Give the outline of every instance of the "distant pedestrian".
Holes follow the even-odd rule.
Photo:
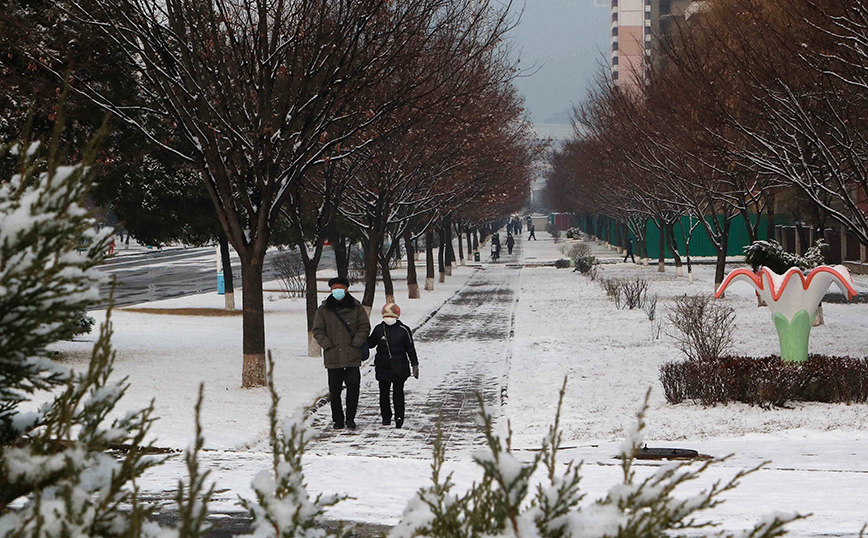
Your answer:
[[[379,397],[382,425],[389,425],[393,416],[396,428],[402,428],[405,418],[404,384],[411,374],[418,380],[419,374],[418,360],[412,336],[411,329],[399,321],[400,307],[392,302],[384,306],[382,310],[383,321],[375,327],[368,340],[370,346],[377,349],[375,357],[375,376],[379,384]],[[390,390],[392,394],[392,400],[390,405]],[[391,406],[394,404],[394,415]]]
[[[537,240],[535,236],[535,225],[531,224],[529,228],[529,236],[528,240],[534,239],[532,240]]]
[[[628,239],[624,261],[626,264],[627,258],[631,258],[634,264],[636,263],[635,258],[633,252],[633,246],[632,239]]]
[[[328,281],[331,292],[329,296],[315,312],[312,330],[315,339],[323,349],[324,364],[328,372],[329,393],[334,427],[354,429],[360,389],[360,368],[362,360],[362,348],[370,331],[370,322],[366,311],[362,304],[348,293],[349,282],[346,278],[338,277]],[[347,390],[345,416],[342,407],[341,394],[344,384]]]
[[[508,250],[508,254],[512,254],[515,243],[515,239],[514,239],[513,235],[508,235],[506,242],[506,243]]]

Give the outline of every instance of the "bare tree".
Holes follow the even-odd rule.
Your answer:
[[[223,228],[241,260],[244,318],[242,385],[246,387],[265,384],[265,340],[262,298],[262,266],[272,227],[297,182],[327,159],[347,156],[378,137],[376,126],[393,110],[431,91],[432,80],[443,80],[439,74],[494,43],[484,37],[492,27],[503,28],[508,7],[495,9],[485,0],[179,0],[72,0],[72,15],[101,29],[126,53],[130,69],[136,70],[145,104],[132,109],[117,103],[97,85],[78,78],[73,87],[165,148],[198,167]],[[392,81],[391,92],[372,100],[370,92],[384,80]],[[169,140],[155,135],[154,123],[171,125],[175,134]],[[425,54],[425,48],[435,43],[443,46],[444,54]]]

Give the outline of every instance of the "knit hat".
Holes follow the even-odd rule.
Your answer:
[[[382,315],[385,317],[392,317],[399,318],[401,312],[400,308],[397,304],[393,303],[388,303],[383,306],[382,311]]]

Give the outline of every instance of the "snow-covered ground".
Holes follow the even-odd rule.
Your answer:
[[[620,479],[615,453],[648,388],[652,389],[646,437],[649,445],[693,448],[714,456],[734,455],[685,493],[768,460],[768,468],[746,478],[714,513],[728,531],[744,529],[769,512],[782,510],[814,514],[791,528],[797,536],[856,534],[868,518],[868,466],[868,405],[797,404],[791,409],[766,410],[741,404],[706,408],[695,404],[667,405],[657,378],[660,363],[678,358],[678,352],[665,331],[654,339],[652,324],[641,310],[617,310],[598,284],[571,270],[535,266],[565,257],[546,232],[538,232],[539,241],[519,240],[518,258],[528,264],[505,284],[513,295],[514,315],[489,318],[445,309],[439,323],[457,327],[439,344],[432,338],[420,359],[424,380],[408,382],[408,391],[431,401],[437,375],[447,384],[451,366],[438,369],[436,354],[469,353],[468,369],[482,359],[503,367],[508,399],[499,412],[510,421],[518,454],[529,460],[552,419],[561,382],[568,378],[563,424],[565,447],[561,457],[585,461],[583,487],[590,501],[601,496]],[[205,318],[140,314],[121,311],[114,312],[117,374],[130,376],[132,386],[122,405],[136,408],[155,398],[160,419],[154,427],[161,446],[183,447],[192,436],[192,408],[199,382],[206,381],[205,430],[209,451],[202,456],[219,488],[215,511],[235,511],[237,495],[250,495],[250,480],[271,461],[263,446],[268,398],[264,390],[240,390],[241,317]],[[332,518],[388,525],[396,523],[408,499],[430,479],[430,455],[411,419],[413,409],[408,407],[407,433],[381,430],[369,416],[355,445],[351,434],[321,435],[304,463],[310,491],[347,494],[354,498],[330,510]],[[266,302],[267,346],[274,350],[283,414],[308,404],[327,390],[321,359],[306,357],[303,304],[269,292]],[[675,277],[674,267],[661,274],[654,268],[614,262],[618,254],[595,245],[598,256],[610,262],[600,267],[604,277],[644,277],[652,281],[651,293],[659,295],[658,318],[664,321],[666,307],[676,295],[713,292],[713,265],[695,266],[695,282]],[[868,305],[825,305],[826,325],[812,331],[812,351],[864,357],[868,348]],[[777,341],[767,309],[758,309],[751,289],[734,287],[724,300],[737,309],[735,352],[759,356],[777,352]],[[396,285],[405,320],[411,327],[452,296],[462,288],[472,297],[474,268],[456,268],[454,276],[418,301],[402,300],[402,281]],[[184,465],[177,455],[138,484],[148,493],[167,498]],[[446,463],[460,489],[481,475],[471,460],[469,447],[458,443]],[[221,307],[222,297],[206,295],[149,304],[161,308]],[[83,364],[87,343],[63,344],[69,360]],[[461,331],[474,331],[481,336],[469,345],[461,340]],[[499,340],[485,347],[482,330],[488,327]],[[323,432],[328,420],[314,417],[313,426]],[[657,463],[643,463],[640,474],[653,472]],[[868,289],[868,280],[855,276],[858,290]],[[508,270],[502,264],[489,274]]]
[[[724,466],[730,472],[771,460],[769,469],[747,478],[718,511],[727,528],[735,529],[763,512],[788,509],[815,515],[793,526],[798,535],[856,533],[868,519],[868,472],[864,456],[868,450],[868,405],[805,403],[790,408],[765,410],[743,404],[709,407],[693,404],[668,405],[657,377],[659,365],[680,356],[667,332],[666,309],[676,295],[714,292],[714,265],[695,265],[693,284],[686,277],[676,278],[673,266],[661,274],[654,265],[648,267],[621,262],[616,252],[594,244],[595,255],[609,262],[600,266],[601,278],[645,278],[651,281],[651,293],[660,296],[657,315],[663,324],[661,337],[654,338],[653,324],[642,310],[618,310],[597,282],[566,269],[524,267],[516,317],[509,385],[508,410],[518,447],[535,447],[544,434],[557,404],[555,396],[565,376],[568,380],[563,422],[568,456],[586,460],[585,473],[590,478],[612,464],[611,458],[647,389],[652,388],[646,438],[649,446],[692,448],[717,457],[734,454]],[[812,330],[811,351],[834,355],[865,356],[868,348],[868,304],[825,304],[825,325]],[[753,290],[735,285],[724,300],[736,310],[735,353],[760,357],[779,352],[777,338],[767,308],[757,308]],[[523,243],[524,258],[547,260],[563,257],[547,234],[540,234],[541,241]],[[868,289],[868,278],[855,276],[858,291]]]
[[[205,384],[205,401],[202,415],[207,448],[221,450],[244,449],[264,440],[267,430],[267,411],[271,400],[266,389],[242,389],[240,385],[242,354],[242,319],[239,310],[236,316],[182,316],[133,312],[121,308],[112,311],[113,343],[116,350],[115,376],[129,378],[131,386],[121,403],[126,409],[146,407],[153,398],[158,419],[152,430],[158,446],[185,448],[193,438],[192,412],[200,382]],[[308,357],[304,300],[285,298],[277,282],[265,283],[265,302],[266,346],[274,353],[276,386],[286,413],[309,406],[327,392],[327,375],[320,357]],[[402,320],[412,328],[457,291],[475,270],[470,267],[457,267],[444,284],[436,283],[434,291],[423,291],[419,300],[406,299],[406,268],[394,271],[397,300],[402,309]],[[214,292],[136,305],[154,309],[223,308],[225,299]],[[54,345],[68,364],[85,366],[97,334],[95,330],[89,337]],[[376,320],[384,299],[384,292],[378,287],[372,319]],[[100,325],[105,319],[105,310],[90,313]],[[360,284],[349,288],[360,299],[364,287]],[[324,300],[328,290],[325,282],[320,282],[319,292]],[[331,271],[322,271],[321,278],[334,276]],[[418,268],[424,285],[423,265]],[[240,296],[236,296],[236,304],[240,309]]]

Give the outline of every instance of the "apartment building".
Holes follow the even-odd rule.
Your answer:
[[[667,32],[674,20],[679,18],[684,19],[690,16],[700,2],[692,0],[611,0],[611,74],[615,83],[623,88],[636,88],[645,75],[645,67],[652,60],[656,39]]]

